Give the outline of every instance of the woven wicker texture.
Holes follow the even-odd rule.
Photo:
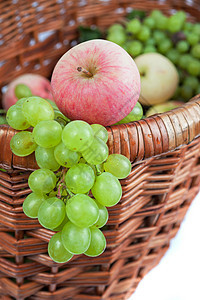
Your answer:
[[[167,113],[155,116],[130,124],[108,127],[109,139],[108,144],[110,153],[120,153],[125,155],[132,161],[132,171],[128,178],[121,180],[123,195],[121,201],[115,206],[109,209],[109,220],[104,233],[107,240],[107,250],[98,258],[89,258],[85,256],[76,256],[67,264],[55,264],[46,254],[48,241],[54,232],[42,228],[36,220],[30,219],[23,214],[22,205],[24,199],[30,192],[27,181],[31,170],[38,168],[33,155],[27,158],[19,158],[12,154],[9,143],[15,131],[4,125],[0,126],[0,167],[5,168],[6,172],[0,171],[0,296],[2,300],[19,299],[34,299],[115,300],[122,300],[129,297],[145,274],[157,264],[169,247],[170,239],[174,237],[191,202],[199,190],[200,181],[200,105],[200,96],[196,97],[183,107]],[[0,89],[18,75],[28,72],[35,72],[49,77],[56,62],[65,51],[77,43],[77,28],[78,24],[96,25],[105,28],[125,15],[131,7],[149,10],[159,8],[169,15],[173,9],[185,9],[188,13],[188,18],[194,21],[199,18],[200,8],[199,0],[191,2],[185,1],[132,1],[126,0],[100,1],[90,0],[26,1],[0,1]]]

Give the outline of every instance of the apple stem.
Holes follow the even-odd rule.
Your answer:
[[[81,72],[89,77],[92,77],[94,75],[92,73],[85,69],[81,67],[77,67],[77,71],[80,72]]]

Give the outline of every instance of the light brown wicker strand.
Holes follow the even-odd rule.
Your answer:
[[[155,236],[160,229],[159,225],[165,212],[164,205],[161,213],[155,223],[156,224],[152,224],[152,225],[157,227],[158,228],[149,238],[148,242]],[[186,151],[186,148],[184,148],[184,152],[183,150],[180,157],[180,160],[176,169],[174,170],[173,177],[176,178],[176,176],[181,168],[184,160],[184,156]],[[168,194],[164,194],[162,202],[163,203],[165,204],[169,199],[169,197],[174,187],[173,181],[171,181],[168,191]],[[143,257],[147,254],[148,250],[148,245],[147,247],[142,254],[142,258]],[[197,161],[193,161],[193,164],[191,164],[190,171],[191,171],[194,166],[196,162]],[[172,224],[167,228],[167,232],[169,233],[172,228]],[[187,181],[187,185],[188,187],[191,181],[191,180],[189,177]],[[141,266],[138,266],[138,272],[140,267]],[[169,239],[170,241],[170,238]]]

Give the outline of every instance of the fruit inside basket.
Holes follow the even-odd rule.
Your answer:
[[[15,16],[19,3],[2,3],[2,22],[0,66],[0,84],[3,93],[2,104],[7,111],[6,121],[2,110],[2,123],[9,123],[0,126],[0,214],[0,269],[2,273],[0,280],[0,295],[9,299],[92,299],[126,299],[133,293],[143,276],[158,263],[168,248],[170,241],[175,235],[191,202],[199,189],[200,177],[200,158],[199,153],[200,115],[199,80],[200,73],[199,52],[200,29],[199,24],[199,3],[193,6],[181,1],[178,7],[175,2],[167,1],[156,4],[152,1],[133,3],[129,0],[125,3],[110,1],[60,1],[20,3],[20,13]],[[94,59],[98,49],[105,60],[110,54],[109,60],[115,68],[114,72],[105,69],[104,81],[100,77],[95,94],[91,86],[85,90],[73,82],[94,82],[99,69],[86,62],[88,52]],[[161,75],[150,81],[151,90],[150,97],[148,91],[148,68]],[[170,74],[162,86],[162,72],[158,68],[166,64]],[[10,86],[17,77],[32,72],[29,78]],[[74,76],[69,75],[68,63],[77,62]],[[160,93],[153,90],[155,81]],[[107,97],[113,105],[108,108]],[[105,77],[112,80],[105,84]],[[139,92],[139,78],[141,82],[141,92]],[[143,55],[147,56],[147,66]],[[150,80],[155,75],[150,72]]]

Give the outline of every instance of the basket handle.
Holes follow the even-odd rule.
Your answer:
[[[152,116],[142,120],[126,124],[112,126],[107,128],[109,136],[108,145],[110,153],[118,153],[127,156],[133,163],[148,158],[162,154],[176,149],[191,142],[200,135],[200,93],[190,101],[182,106],[165,113]],[[18,168],[20,169],[33,170],[38,168],[35,158],[34,153],[26,157],[18,157],[11,152],[10,145],[10,141],[12,137],[17,131],[6,125],[2,125],[0,128],[0,167],[7,169]]]

